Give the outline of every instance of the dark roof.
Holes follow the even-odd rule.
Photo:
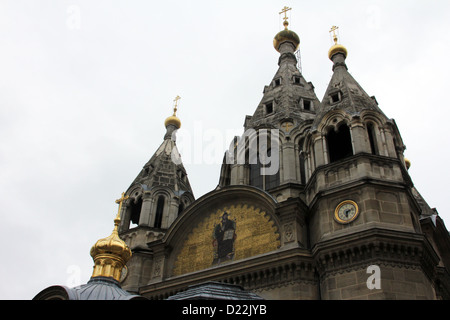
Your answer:
[[[180,292],[174,295],[169,297],[168,300],[262,300],[264,299],[254,293],[244,290],[244,288],[238,285],[229,284],[211,281],[209,282],[193,285],[188,287],[186,291]]]
[[[144,297],[132,294],[122,289],[118,281],[108,277],[96,277],[90,279],[87,284],[72,288],[70,288],[63,286],[52,286],[43,290],[32,299],[34,300],[130,300],[145,299]]]

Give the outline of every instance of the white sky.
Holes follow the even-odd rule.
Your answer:
[[[290,28],[300,36],[303,76],[315,85],[318,98],[322,99],[332,72],[327,53],[332,43],[328,31],[332,25],[340,26],[340,41],[350,51],[347,60],[348,69],[369,95],[375,95],[381,108],[388,117],[395,119],[407,148],[405,154],[412,162],[410,173],[416,186],[431,207],[435,207],[450,227],[450,206],[446,198],[446,182],[450,181],[446,160],[449,156],[448,127],[447,119],[450,115],[448,99],[450,7],[449,1],[233,1],[181,1],[3,0],[0,4],[0,179],[1,209],[0,238],[2,245],[0,299],[30,299],[43,289],[54,284],[71,286],[88,282],[93,263],[88,251],[96,241],[110,234],[118,207],[114,202],[128,187],[162,142],[165,131],[163,120],[171,114],[174,96],[181,95],[178,115],[182,122],[178,143],[196,199],[214,189],[218,182],[222,156],[233,133],[241,134],[245,116],[253,113],[261,99],[264,86],[269,84],[277,69],[278,54],[272,47],[273,36],[283,27],[278,13],[285,4],[291,8]]]

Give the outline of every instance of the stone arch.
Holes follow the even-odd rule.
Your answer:
[[[184,214],[177,219],[169,229],[162,240],[163,246],[172,248],[164,266],[166,267],[165,273],[170,277],[222,265],[226,268],[226,263],[249,258],[275,250],[281,246],[280,228],[280,222],[276,213],[276,199],[268,193],[256,188],[248,186],[231,186],[210,192],[196,201],[193,205],[186,209]],[[230,255],[230,260],[216,261],[213,233],[217,225],[221,223],[224,212],[229,213],[228,218],[235,222],[235,231],[230,233],[228,239],[233,239],[232,233],[236,232],[234,256]]]

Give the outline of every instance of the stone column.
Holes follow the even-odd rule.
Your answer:
[[[140,216],[139,222],[139,226],[151,226],[151,222],[150,217],[151,219],[152,200],[150,192],[144,192],[143,197],[143,201]]]
[[[283,170],[280,173],[280,184],[287,182],[296,180],[296,170],[295,165],[296,161],[295,156],[295,147],[293,142],[285,142],[282,146],[282,163],[280,163],[280,167],[282,166]]]

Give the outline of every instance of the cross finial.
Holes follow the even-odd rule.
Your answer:
[[[286,6],[285,6],[279,14],[285,13],[284,14],[283,20],[284,20],[283,24],[285,27],[286,30],[289,24],[287,20],[288,20],[287,13],[287,11],[291,10],[293,8],[290,8]]]
[[[119,204],[118,214],[117,215],[116,220],[119,219],[120,221],[120,214],[122,206],[122,203],[129,198],[129,196],[125,196],[125,193],[123,192],[120,199],[117,199],[115,202]]]
[[[179,99],[180,101],[181,97],[177,95],[175,99],[174,100],[175,105],[174,106],[174,114],[172,115],[176,116],[178,101]]]
[[[338,36],[337,38],[336,31],[340,28],[336,26],[332,26],[332,27],[329,32],[331,33],[332,31],[333,35],[333,40],[335,43],[336,44],[337,44]]]
[[[287,15],[287,11],[291,10],[293,8],[290,8],[286,6],[285,6],[279,14],[280,14],[284,13],[285,15],[283,19],[284,20],[286,21],[288,19]]]

